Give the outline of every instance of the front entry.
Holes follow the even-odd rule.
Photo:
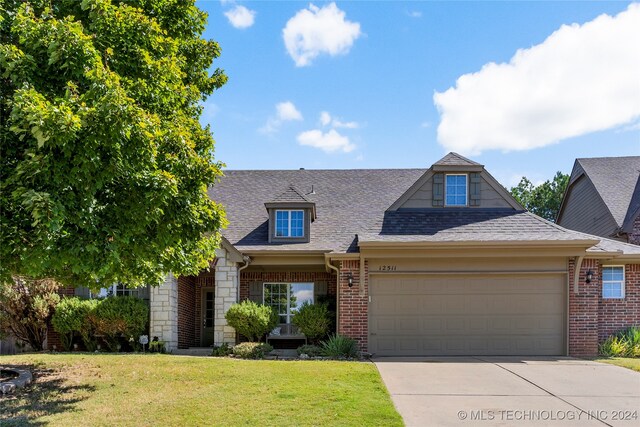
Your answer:
[[[206,347],[213,345],[214,341],[214,321],[215,311],[214,307],[215,301],[215,295],[214,288],[210,287],[206,287],[201,289],[201,295],[202,307],[201,311],[202,315],[201,324],[202,327],[201,332],[201,346]]]

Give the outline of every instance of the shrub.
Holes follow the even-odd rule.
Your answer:
[[[76,297],[63,298],[57,306],[51,320],[53,328],[60,336],[63,347],[66,351],[70,351],[75,337],[79,335],[84,323],[88,321],[86,307],[83,300]]]
[[[251,342],[245,342],[237,345],[233,347],[233,354],[241,358],[246,359],[260,359],[264,358],[264,355],[272,351],[273,347],[267,343]]]
[[[604,342],[599,345],[599,353],[604,356],[613,357],[640,357],[640,328],[636,327],[630,327],[615,334],[608,337]]]
[[[306,344],[297,348],[297,354],[300,355],[305,354],[309,356],[310,357],[314,357],[321,356],[322,354],[322,350],[319,346]]]
[[[278,322],[278,317],[271,307],[257,304],[253,301],[245,300],[230,307],[225,316],[229,325],[234,328],[237,332],[245,337],[250,341],[259,341],[263,336],[274,328]]]
[[[297,326],[300,331],[313,343],[316,343],[319,339],[324,337],[328,332],[331,324],[330,315],[327,305],[323,304],[314,304],[304,303],[300,309],[295,313],[292,319],[292,323]]]
[[[359,350],[356,341],[348,337],[336,334],[321,342],[322,355],[331,358],[359,358]]]
[[[136,297],[128,296],[106,298],[99,303],[90,317],[91,322],[95,328],[95,333],[102,336],[108,348],[112,351],[116,351],[120,342],[120,337],[132,337],[136,338],[143,334],[146,328],[149,313],[149,309],[144,301]]]
[[[22,278],[14,277],[11,283],[4,282],[0,284],[0,330],[9,333],[21,342],[28,344],[36,351],[42,350],[46,337],[47,323],[60,299],[57,291],[59,286],[57,282],[48,279],[36,280],[29,280]]]
[[[159,341],[151,341],[149,344],[149,352],[152,353],[158,353],[165,354],[166,352],[166,345],[165,341],[161,341],[157,340]]]
[[[230,355],[233,353],[233,349],[226,343],[223,343],[222,345],[215,347],[214,348],[212,352],[212,356],[217,357],[225,357]]]

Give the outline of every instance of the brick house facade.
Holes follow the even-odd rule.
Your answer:
[[[150,334],[166,342],[169,350],[184,348],[236,343],[239,338],[223,317],[232,304],[249,298],[262,304],[266,285],[287,285],[287,295],[297,285],[313,289],[313,302],[328,301],[334,303],[337,317],[335,333],[355,339],[361,350],[379,355],[552,355],[595,356],[600,342],[621,329],[640,324],[640,247],[563,228],[526,212],[481,165],[452,152],[428,169],[419,170],[271,171],[230,171],[211,191],[211,197],[225,206],[230,224],[210,269],[194,277],[168,277],[163,285],[150,291]],[[604,297],[602,268],[614,266],[624,272],[623,295]],[[447,198],[447,193],[462,188],[456,199]],[[593,276],[587,284],[587,272]]]

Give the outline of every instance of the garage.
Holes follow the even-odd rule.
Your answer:
[[[469,274],[441,273],[437,274],[374,274],[370,275],[369,332],[369,351],[378,356],[508,355],[565,355],[566,305],[566,275],[557,273],[481,273]]]

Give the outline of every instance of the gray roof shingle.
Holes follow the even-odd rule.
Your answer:
[[[607,206],[618,226],[622,227],[630,210],[637,211],[637,205],[634,210],[631,205],[632,199],[636,199],[635,204],[640,204],[640,198],[634,196],[634,191],[640,191],[638,184],[640,172],[640,156],[631,156],[627,157],[587,158],[579,158],[576,161],[591,181]]]
[[[598,238],[569,230],[563,228],[525,211],[501,209],[430,209],[422,211],[405,211],[387,212],[382,221],[377,222],[371,229],[359,236],[360,241],[382,242],[387,241],[412,242],[437,242],[460,241],[476,242],[515,241],[542,241],[597,240]]]
[[[301,191],[296,188],[291,184],[286,190],[274,198],[271,202],[276,203],[287,203],[289,202],[294,203],[298,203],[302,202],[304,203],[308,203],[311,201],[304,195],[303,195]]]
[[[369,229],[377,218],[421,176],[425,173],[425,169],[363,169],[359,170],[233,170],[225,171],[225,177],[208,191],[211,198],[225,207],[230,226],[222,233],[239,251],[263,250],[298,250],[339,251],[354,250],[355,235]],[[305,193],[305,198],[316,205],[316,218],[311,227],[310,243],[268,244],[268,214],[263,205],[280,195],[289,184],[294,182],[299,191]],[[309,194],[313,185],[314,193]]]
[[[459,154],[454,152],[450,152],[442,158],[435,163],[434,162],[434,166],[482,166],[480,164],[462,156]]]

